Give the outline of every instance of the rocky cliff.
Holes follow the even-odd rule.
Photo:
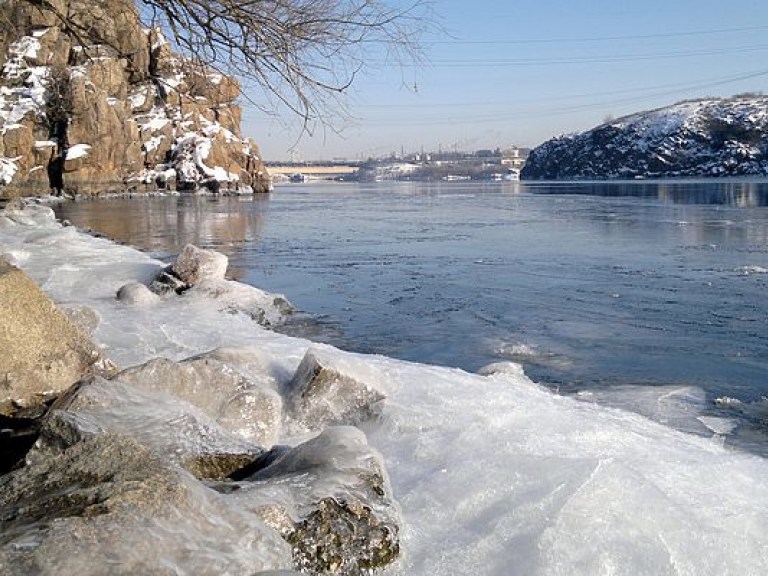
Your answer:
[[[665,178],[674,177],[768,175],[768,96],[745,96],[726,99],[706,99],[684,102],[656,110],[636,114],[608,122],[588,131],[552,139],[533,150],[521,174],[522,179],[553,179]]]
[[[235,79],[217,74],[173,52],[159,30],[142,29],[133,0],[56,0],[34,4],[26,0],[7,0],[0,5],[0,124],[0,198],[34,194],[54,189],[86,194],[171,187],[183,190],[205,187],[215,191],[225,188],[252,189],[257,192],[269,190],[269,178],[255,143],[240,136],[240,108],[235,102],[241,91]]]

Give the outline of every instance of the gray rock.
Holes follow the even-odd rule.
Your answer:
[[[117,376],[118,380],[149,392],[170,394],[195,406],[213,419],[223,428],[250,442],[263,446],[271,446],[277,441],[282,417],[282,397],[275,391],[273,380],[266,374],[256,381],[252,378],[247,378],[226,363],[206,355],[177,362],[161,358],[151,360],[143,365],[125,370]]]
[[[356,425],[372,418],[378,413],[380,403],[385,397],[379,390],[347,373],[341,368],[334,365],[334,360],[325,358],[320,348],[309,348],[290,382],[285,386],[284,393],[290,416],[295,420],[311,429],[317,429],[330,424],[347,424]]]
[[[119,301],[136,306],[150,306],[156,304],[160,299],[158,295],[143,284],[134,282],[123,285],[119,290],[116,296]]]
[[[204,280],[224,280],[228,264],[228,257],[216,251],[201,249],[191,244],[187,244],[177,258],[176,262],[172,266],[173,274],[189,286],[193,286]]]
[[[133,439],[113,434],[101,434],[81,441],[61,453],[0,477],[0,572],[6,576],[75,575],[193,574],[198,575],[242,574],[291,568],[290,547],[255,516],[239,509],[225,497],[206,488],[192,477]]]
[[[363,433],[354,427],[331,427],[316,437],[294,448],[282,447],[261,457],[262,467],[255,469],[244,479],[235,483],[236,491],[231,485],[221,484],[216,488],[229,493],[229,497],[240,506],[262,517],[267,524],[278,530],[291,545],[296,568],[305,573],[316,574],[326,573],[355,575],[386,566],[399,556],[400,517],[380,455],[368,445]]]

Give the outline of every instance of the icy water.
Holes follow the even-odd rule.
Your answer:
[[[768,182],[664,182],[660,183],[451,183],[313,184],[279,187],[269,197],[168,197],[76,202],[57,207],[58,215],[80,226],[168,258],[188,242],[228,253],[231,273],[238,279],[287,296],[303,313],[285,330],[354,351],[377,353],[403,359],[475,370],[491,362],[510,359],[522,363],[530,377],[567,393],[588,389],[598,397],[607,389],[631,390],[677,386],[703,391],[702,403],[724,396],[753,402],[768,394]]]

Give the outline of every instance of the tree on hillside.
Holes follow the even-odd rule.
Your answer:
[[[262,109],[273,112],[285,106],[302,120],[305,130],[310,130],[315,121],[325,122],[344,110],[342,95],[361,71],[372,64],[390,61],[405,63],[419,60],[421,36],[434,22],[430,15],[430,0],[135,0],[143,26],[160,27],[180,51],[193,60],[224,74],[237,76],[262,88],[267,97],[266,102],[259,102],[245,91],[244,95]],[[56,9],[56,0],[22,0],[37,7],[54,11],[72,33],[87,38],[89,30],[78,30],[77,22],[68,21],[66,13]]]
[[[397,61],[418,58],[420,37],[429,21],[425,0],[413,0],[405,6],[386,0],[139,0],[146,6],[142,14],[168,31],[182,51],[223,72],[234,73],[254,81],[307,123],[336,111],[340,103],[338,98],[352,83],[359,72],[372,63],[371,59],[392,58]]]

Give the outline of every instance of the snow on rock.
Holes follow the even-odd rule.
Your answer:
[[[188,190],[267,192],[272,186],[255,144],[240,135],[240,107],[234,102],[241,92],[236,79],[211,72],[173,52],[158,30],[141,30],[134,4],[123,0],[113,0],[107,19],[100,3],[84,2],[69,7],[69,17],[82,22],[83,30],[76,34],[43,9],[40,14],[21,14],[0,57],[0,196],[35,195],[53,188],[58,192],[93,194],[177,187]],[[197,139],[189,154],[185,142],[191,133]],[[42,139],[48,139],[53,146],[40,147]]]
[[[12,181],[14,176],[18,169],[18,167],[14,160],[9,158],[0,158],[0,184],[8,184]]]
[[[520,176],[525,179],[553,179],[662,178],[669,177],[702,176],[767,175],[768,171],[768,97],[755,95],[729,98],[687,101],[653,111],[643,112],[608,122],[585,132],[555,138],[533,149]]]
[[[73,160],[81,158],[87,156],[91,150],[91,146],[87,144],[77,144],[68,148],[66,155],[66,160]]]

